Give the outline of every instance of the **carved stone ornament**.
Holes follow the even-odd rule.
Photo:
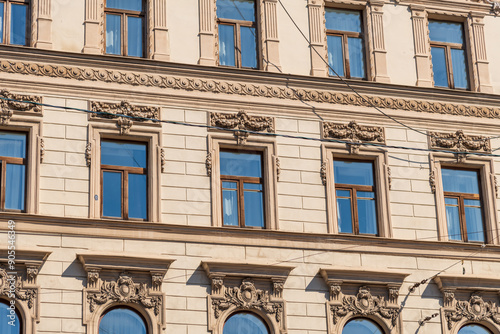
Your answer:
[[[450,331],[455,323],[465,319],[471,322],[479,322],[485,320],[492,320],[495,324],[500,325],[500,314],[496,305],[491,302],[485,302],[482,297],[473,293],[469,301],[457,301],[455,305],[455,310],[451,311],[445,311],[445,317]]]
[[[9,124],[10,120],[14,113],[14,111],[26,112],[30,112],[41,113],[42,109],[41,105],[34,104],[28,102],[42,103],[42,97],[40,96],[23,95],[11,93],[5,89],[0,91],[0,125],[5,125]]]
[[[40,140],[40,163],[43,163],[45,152],[44,140],[42,137]]]
[[[331,310],[334,324],[338,323],[340,319],[348,315],[348,314],[364,316],[377,314],[390,321],[393,327],[395,325],[399,315],[398,309],[386,307],[386,303],[383,297],[373,297],[368,287],[364,286],[358,289],[359,291],[356,296],[345,296],[342,300],[342,305],[331,304]]]
[[[276,177],[277,181],[279,181],[281,172],[281,169],[280,160],[277,156],[275,159],[276,173]]]
[[[378,127],[358,125],[355,121],[352,121],[348,124],[342,124],[331,122],[323,122],[323,138],[328,139],[340,139],[349,142],[347,145],[351,154],[359,154],[359,144],[363,142],[380,143],[385,143],[385,136],[383,127]]]
[[[163,173],[165,172],[166,158],[165,151],[162,147],[160,150],[161,172]]]
[[[491,148],[490,141],[487,137],[481,136],[465,135],[462,130],[458,130],[457,132],[453,133],[429,132],[430,144],[430,148],[435,149],[439,149],[450,150],[460,152],[468,152],[491,153]]]
[[[85,151],[86,166],[89,167],[91,166],[91,161],[92,145],[91,143],[87,143]]]
[[[433,193],[435,193],[436,189],[436,178],[435,171],[433,170],[431,170],[429,174],[429,182],[432,194]]]
[[[320,170],[320,174],[323,186],[327,184],[327,162],[323,161],[325,162],[322,162]]]
[[[239,145],[245,144],[246,140],[250,134],[246,131],[275,133],[274,118],[263,116],[251,116],[241,109],[237,114],[233,113],[222,113],[210,112],[210,126],[226,129],[236,130],[234,134]]]
[[[500,2],[498,1],[486,0],[482,0],[486,3],[488,3],[492,5],[492,10],[495,15],[499,15],[500,13]]]
[[[207,175],[210,176],[212,175],[212,169],[213,165],[212,158],[212,154],[213,153],[209,152],[207,154],[205,163],[207,171]]]

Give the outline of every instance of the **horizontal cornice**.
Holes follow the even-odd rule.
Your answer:
[[[98,268],[112,270],[146,271],[150,271],[161,272],[165,274],[173,260],[158,256],[154,254],[138,256],[134,254],[120,253],[90,252],[86,252],[84,253],[80,253],[76,255],[86,271],[90,270],[92,268]]]
[[[273,264],[267,264],[260,262],[256,263],[248,262],[238,262],[224,261],[218,260],[220,261],[202,261],[201,265],[205,271],[208,277],[219,276],[245,277],[262,278],[279,278],[286,279],[290,273],[295,267]]]
[[[148,94],[148,86],[153,94],[157,94],[158,89],[167,90],[171,95],[180,90],[196,91],[202,94],[213,93],[231,95],[237,100],[239,96],[260,97],[283,100],[298,100],[337,105],[349,105],[367,107],[372,105],[366,99],[379,108],[407,111],[500,119],[500,109],[494,106],[498,104],[498,95],[437,88],[426,88],[350,80],[349,83],[362,97],[355,94],[342,82],[335,78],[324,78],[238,69],[161,62],[152,60],[96,55],[77,54],[18,47],[0,46],[0,72],[63,79],[65,84],[71,85],[70,78],[76,86],[86,81],[95,90],[101,87],[104,91],[107,84],[119,84],[134,91],[141,85],[141,92]],[[200,99],[199,95],[193,94],[193,100]],[[95,82],[100,82],[100,86],[96,86]]]

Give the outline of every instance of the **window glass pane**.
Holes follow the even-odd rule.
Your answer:
[[[121,55],[121,16],[116,15],[106,14],[106,53],[110,54]]]
[[[134,167],[146,168],[147,166],[146,157],[147,145],[145,144],[116,141],[103,141],[101,143],[101,164],[108,165]]]
[[[223,175],[244,176],[251,177],[262,177],[261,166],[261,154],[257,153],[238,152],[220,151],[220,174]]]
[[[122,217],[122,174],[117,172],[103,172],[103,188],[102,192],[103,212],[103,216],[110,217]]]
[[[359,234],[371,234],[375,235],[378,234],[377,224],[376,209],[376,203],[374,199],[368,199],[374,197],[374,193],[367,193],[357,192],[360,194],[365,194],[362,196],[360,195],[358,197],[357,203],[358,207],[358,212]],[[364,199],[363,196],[366,196]]]
[[[263,195],[261,191],[244,191],[245,218],[245,226],[260,227],[264,227],[264,220],[263,199]]]
[[[484,237],[483,223],[482,216],[482,211],[480,207],[480,203],[471,203],[475,206],[469,206],[465,202],[465,215],[467,231],[468,241],[475,241],[484,242],[485,238]],[[472,201],[475,202],[480,202],[478,201]]]
[[[335,183],[345,184],[360,185],[367,185],[374,186],[373,175],[373,166],[371,162],[362,162],[346,161],[334,160],[334,175]]]
[[[364,78],[365,76],[364,52],[363,41],[361,38],[353,38],[349,37],[348,40],[349,57],[350,71],[350,76],[353,78]]]
[[[446,217],[447,221],[448,235],[448,240],[462,240],[460,224],[459,213],[458,203],[458,199],[454,198],[445,198]]]
[[[241,41],[241,53],[242,67],[257,68],[257,60],[256,37],[256,33],[255,28],[247,27],[240,27]]]
[[[251,190],[262,191],[262,184],[250,183],[244,183],[244,189],[247,190]]]
[[[223,25],[221,24],[218,26],[219,30],[219,61],[220,65],[231,66],[236,66],[235,57],[235,50],[234,29],[234,25]]]
[[[350,198],[350,191],[348,190],[337,190],[336,192],[336,196],[341,197],[345,197]]]
[[[0,43],[3,43],[4,25],[4,3],[2,2],[0,2]]]
[[[223,334],[240,334],[244,333],[259,334],[269,334],[266,324],[258,317],[250,313],[245,313],[241,312],[234,315],[229,318],[224,325]]]
[[[250,21],[255,22],[255,4],[254,0],[217,0],[216,4],[217,10],[217,17],[220,18],[232,19],[237,20]]]
[[[10,132],[0,131],[0,156],[6,157],[10,157],[25,158],[26,156],[26,141],[27,137],[26,134]]]
[[[359,318],[349,321],[344,327],[341,334],[383,334],[382,330],[373,322],[367,319]]]
[[[28,6],[26,5],[11,4],[11,16],[10,39],[10,44],[22,45],[26,45],[27,16],[27,12]]]
[[[129,218],[136,218],[147,219],[147,175],[143,174],[135,174],[129,173],[128,177],[129,197],[129,205],[128,206]]]
[[[491,334],[491,332],[485,328],[479,325],[474,324],[470,324],[463,327],[459,330],[458,334]]]
[[[142,0],[106,0],[106,7],[109,8],[120,9],[138,11],[142,11]]]
[[[0,303],[0,333],[5,334],[20,334],[21,330],[20,319],[16,311],[14,314],[14,319],[11,319],[10,316],[11,315],[9,307],[11,305],[6,302],[2,300]],[[13,325],[9,324],[12,320]]]
[[[443,190],[446,192],[466,193],[475,194],[479,194],[478,172],[473,170],[463,170],[449,169],[443,168],[441,171],[442,175],[443,185]]]
[[[223,208],[223,225],[228,226],[239,226],[238,209],[238,194],[236,190],[224,190],[224,188],[222,192]],[[231,182],[224,182],[225,186]],[[236,189],[236,184],[234,181],[234,189]]]
[[[343,198],[339,197],[339,191],[337,191],[337,213],[339,232],[342,233],[353,233],[352,223],[351,198]]]
[[[24,210],[25,188],[25,165],[7,164],[6,175],[5,205],[6,210],[7,209]]]
[[[330,67],[334,70],[340,76],[345,76],[344,69],[344,60],[342,42],[342,37],[338,36],[331,36],[327,36],[328,59]],[[330,75],[335,75],[335,73],[329,68]]]
[[[222,182],[222,187],[225,189],[237,189],[237,183],[235,182]]]
[[[145,323],[141,316],[136,312],[126,308],[116,308],[106,313],[102,318],[99,325],[99,334],[108,334],[112,333],[129,334],[146,334],[147,332]]]
[[[431,49],[432,63],[433,69],[434,85],[438,87],[449,87],[448,82],[448,74],[446,64],[446,57],[444,48],[436,47],[432,47]]]
[[[451,49],[452,67],[453,68],[454,86],[455,88],[459,88],[468,89],[469,85],[467,71],[466,59],[464,50],[455,49]]]
[[[128,29],[128,56],[143,57],[143,19],[139,17],[131,17],[127,17]]]
[[[448,22],[438,21],[429,20],[429,24],[430,40],[432,41],[443,42],[463,44],[463,23]]]
[[[325,8],[326,26],[327,30],[335,30],[356,32],[361,33],[362,31],[361,16],[361,12],[357,11],[328,8]]]

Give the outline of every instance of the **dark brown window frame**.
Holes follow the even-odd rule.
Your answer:
[[[380,236],[380,231],[378,209],[379,200],[377,194],[374,160],[343,159],[337,159],[339,158],[333,160],[336,161],[366,162],[372,164],[372,171],[374,179],[374,186],[359,185],[345,184],[335,183],[335,198],[345,198],[342,196],[338,196],[336,192],[339,190],[346,190],[350,192],[351,208],[352,226],[353,230],[352,234],[356,235],[371,235]],[[358,191],[367,192],[374,192],[375,208],[375,214],[377,226],[377,234],[359,234],[359,221],[358,212],[357,193]],[[351,234],[347,232],[339,232],[342,234]],[[339,214],[337,211],[337,220]]]
[[[27,5],[26,33],[25,44],[21,45],[14,44],[17,46],[29,46],[30,35],[30,31],[31,23],[30,25],[31,11],[30,0],[1,0],[0,2],[4,3],[4,8],[3,37],[3,41],[0,45],[4,44],[9,45],[13,45],[10,42],[10,26],[12,18],[11,15],[11,3],[18,4],[22,4]]]
[[[225,67],[236,68],[257,69],[257,70],[262,68],[262,57],[260,45],[260,30],[258,26],[257,22],[260,22],[260,17],[259,13],[260,3],[259,5],[260,0],[254,0],[255,8],[255,22],[250,21],[229,19],[223,18],[217,18],[217,25],[231,25],[234,27],[235,59],[235,66],[221,65],[219,66]],[[241,57],[241,37],[240,28],[241,26],[255,28],[256,53],[257,55],[257,68],[247,67],[243,67]]]
[[[122,9],[110,8],[106,7],[107,5],[107,0],[104,0],[104,8],[105,25],[107,24],[106,19],[106,15],[108,14],[121,16],[121,50],[120,55],[124,56],[128,56],[128,24],[127,17],[138,17],[143,19],[142,21],[143,25],[142,30],[142,50],[143,50],[142,54],[139,58],[145,58],[147,53],[146,42],[147,38],[146,29],[146,14],[145,9],[147,4],[145,0],[141,0],[143,10],[139,12],[139,11],[126,10]],[[104,50],[106,50],[106,33],[104,33]],[[103,30],[106,32],[106,25]],[[129,57],[135,57],[134,55]]]
[[[129,206],[128,193],[128,173],[146,175],[146,203],[148,203],[149,197],[149,184],[148,180],[149,176],[148,172],[148,168],[133,167],[109,165],[103,165],[101,162],[100,169],[100,195],[101,199],[100,204],[100,213],[102,218],[113,219],[133,220],[140,221],[148,221],[150,215],[149,208],[146,206],[146,219],[134,218],[129,218],[129,214],[128,210]],[[103,189],[103,172],[112,172],[121,174],[121,200],[122,205],[121,210],[122,217],[109,217],[103,215],[103,206],[104,202]],[[137,143],[144,143],[146,146],[146,162],[148,163],[149,154],[148,150],[149,146],[146,142],[134,141]],[[119,141],[114,139],[106,138],[102,138],[102,140]],[[128,142],[135,142],[133,141],[125,140]]]
[[[23,132],[13,131],[17,133],[22,133],[26,135],[26,150],[25,154],[26,158],[4,157],[0,155],[0,210],[7,212],[26,212],[26,208],[27,184],[27,171],[28,167],[27,165],[28,161],[29,143],[29,132]],[[25,210],[7,209],[5,208],[6,190],[6,165],[8,164],[25,165],[25,186],[24,197],[23,199]]]
[[[248,177],[228,175],[224,175],[220,174],[220,182],[221,196],[225,188],[223,186],[223,182],[236,182],[237,186],[236,190],[237,194],[238,202],[238,226],[242,228],[265,229],[266,227],[266,212],[265,206],[266,194],[264,182],[264,177]],[[264,225],[263,227],[253,226],[245,226],[245,216],[244,193],[244,183],[261,184],[262,186],[262,191],[263,203],[262,210],[263,208]],[[262,151],[249,150],[245,150],[227,149],[221,148],[220,152],[224,151],[227,152],[241,152],[257,154],[261,154],[261,175],[263,172],[264,157]],[[221,204],[222,213],[224,211],[224,204],[222,199]],[[229,227],[233,227],[229,225],[224,225],[224,221],[222,221],[222,226]],[[222,220],[224,219],[224,215],[222,215]]]
[[[326,29],[327,36],[338,36],[342,38],[342,50],[343,54],[344,78],[357,80],[367,80],[367,62],[365,34],[363,33],[366,29],[365,25],[364,10],[351,9],[347,8],[347,10],[360,13],[361,25],[363,32],[361,33],[346,31],[336,30],[332,30]],[[348,37],[361,38],[364,51],[362,54],[364,63],[364,68],[365,76],[364,78],[354,77],[356,78],[351,78],[350,71],[350,64],[348,42]],[[333,7],[327,7],[333,9],[338,9]],[[345,8],[337,8],[339,9],[343,9]]]

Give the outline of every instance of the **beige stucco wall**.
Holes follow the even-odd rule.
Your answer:
[[[84,41],[84,27],[83,25],[85,17],[85,1],[83,0],[74,1],[68,0],[52,0],[52,41],[54,50],[72,52],[82,52]]]

